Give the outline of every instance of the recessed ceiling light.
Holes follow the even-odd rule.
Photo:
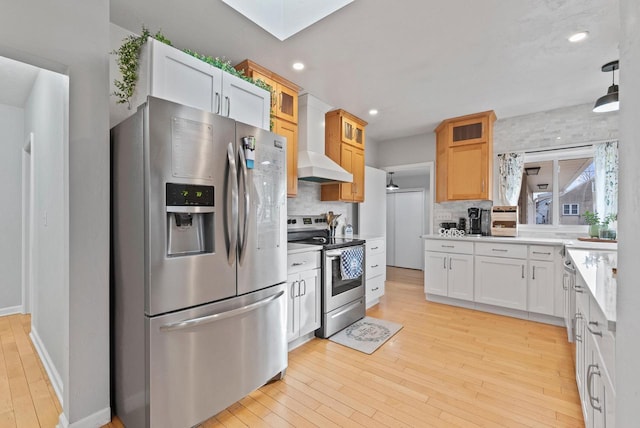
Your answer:
[[[370,111],[369,109],[369,114],[372,115],[376,115],[378,114],[378,110],[376,109],[371,109]]]
[[[304,64],[300,62],[297,62],[293,64],[293,67],[294,69],[299,71],[304,69],[305,68]]]
[[[559,136],[555,138],[557,139],[558,140],[562,139],[563,138]]]
[[[572,34],[568,39],[569,41],[573,43],[581,41],[587,38],[589,33],[586,31],[583,31]]]

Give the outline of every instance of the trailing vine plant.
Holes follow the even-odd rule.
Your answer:
[[[157,40],[168,45],[172,46],[172,42],[168,39],[159,31],[153,34],[143,25],[141,35],[138,36],[134,35],[127,36],[124,40],[122,45],[118,49],[110,52],[116,56],[116,62],[119,68],[122,78],[121,80],[115,79],[114,83],[116,90],[112,93],[117,99],[117,104],[122,104],[126,103],[130,109],[130,100],[134,93],[138,79],[139,62],[140,50],[150,36]]]
[[[137,36],[133,35],[128,36],[123,40],[123,44],[118,49],[110,52],[116,56],[116,62],[119,68],[122,78],[121,80],[115,79],[114,83],[116,90],[112,93],[117,99],[117,104],[122,104],[126,103],[130,109],[130,100],[134,93],[138,79],[139,63],[140,52],[143,46],[150,37],[168,45],[173,46],[170,40],[168,39],[159,31],[153,34],[143,25],[141,35]],[[249,77],[244,75],[244,70],[236,70],[232,65],[230,61],[223,58],[206,56],[185,48],[184,52],[202,61],[251,83],[259,87],[268,91],[271,95],[272,101],[274,98],[274,89],[267,83],[260,79],[255,80]]]

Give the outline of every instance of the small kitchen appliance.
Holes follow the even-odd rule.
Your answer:
[[[321,326],[316,332],[316,336],[323,338],[329,337],[365,316],[365,261],[364,240],[330,236],[326,216],[289,216],[287,221],[288,241],[303,244],[322,245],[322,274]],[[363,273],[355,278],[344,278],[341,274],[341,263],[347,255],[346,251],[357,248],[361,249],[362,259],[357,261]]]
[[[481,209],[480,214],[481,235],[484,236],[489,236],[491,231],[491,210],[487,209]]]
[[[469,226],[469,236],[481,236],[481,209],[476,207],[468,208]]]

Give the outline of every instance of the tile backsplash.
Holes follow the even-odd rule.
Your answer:
[[[343,226],[348,222],[355,226],[356,222],[354,218],[356,211],[355,204],[342,202],[325,202],[320,200],[321,184],[317,183],[300,180],[298,182],[298,193],[296,197],[287,199],[288,209],[288,215],[320,215],[332,211],[336,214],[342,214],[338,221],[338,227],[336,231],[337,235],[343,235]]]
[[[466,218],[467,228],[469,227],[468,215],[467,208],[476,207],[483,209],[491,209],[493,202],[484,200],[477,200],[475,201],[459,201],[439,203],[435,203],[433,216],[434,220],[433,225],[433,230],[436,234],[440,227],[439,224],[446,221],[449,221],[458,223],[460,217]],[[450,215],[451,220],[439,220],[441,214]]]

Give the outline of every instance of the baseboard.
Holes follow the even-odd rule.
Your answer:
[[[61,414],[59,418],[58,424],[55,428],[93,428],[100,427],[107,424],[111,421],[111,410],[109,406],[84,418],[76,422],[70,424],[67,419],[64,413]]]
[[[42,341],[33,325],[32,324],[30,335],[31,340],[41,360],[57,396],[61,406],[63,406],[63,396],[64,386],[60,375],[56,369]]]
[[[22,304],[17,306],[8,307],[4,308],[0,308],[0,316],[19,314],[23,313],[23,308]]]

